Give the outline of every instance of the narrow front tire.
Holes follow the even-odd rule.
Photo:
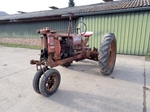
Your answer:
[[[44,96],[48,97],[56,92],[60,84],[61,78],[60,73],[55,69],[50,69],[48,70],[47,70],[43,76],[41,81],[40,82],[40,91]]]

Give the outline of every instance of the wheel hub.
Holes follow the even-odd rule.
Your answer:
[[[56,74],[54,74],[48,78],[46,85],[47,91],[51,92],[52,91],[54,90],[57,85],[58,81],[58,78]]]
[[[109,60],[108,59],[109,63],[109,68],[112,69],[114,65],[115,61],[116,50],[115,49],[115,41],[112,41],[109,49],[109,58],[108,56]]]

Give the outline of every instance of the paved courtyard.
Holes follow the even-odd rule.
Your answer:
[[[19,48],[4,47],[0,46],[0,112],[150,112],[150,62],[145,61],[144,57],[138,56],[121,55],[117,55],[116,65],[113,73],[109,76],[104,76],[99,72],[98,63],[93,61],[88,60],[84,60],[80,62],[74,62],[71,67],[65,68],[60,66],[55,68],[60,72],[61,76],[61,82],[57,92],[48,98],[38,94],[33,91],[32,84],[32,80],[36,70],[35,66],[29,64],[31,59],[39,59],[40,50],[35,50]]]

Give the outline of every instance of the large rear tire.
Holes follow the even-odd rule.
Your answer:
[[[104,75],[109,75],[113,72],[116,60],[116,51],[117,45],[115,44],[117,44],[115,35],[112,33],[107,33],[109,34],[105,34],[103,38],[100,46],[99,55],[98,57],[99,61],[100,72]]]

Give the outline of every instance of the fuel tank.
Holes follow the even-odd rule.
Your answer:
[[[82,44],[82,36],[77,34],[73,36],[73,45],[77,45]]]

